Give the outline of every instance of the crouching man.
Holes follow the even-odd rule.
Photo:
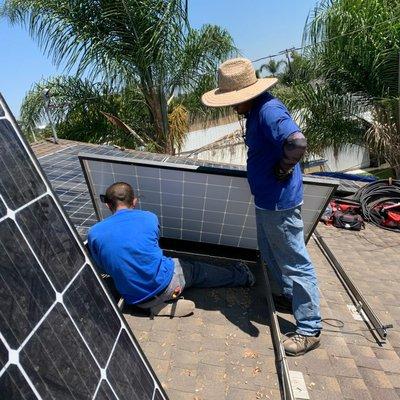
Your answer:
[[[123,182],[116,182],[106,190],[105,199],[106,205],[113,212],[111,216],[96,224],[90,230],[88,236],[88,244],[91,255],[99,268],[113,278],[115,285],[127,304],[133,304],[141,308],[149,309],[152,315],[182,317],[192,313],[195,306],[193,302],[179,298],[183,290],[189,287],[200,287],[204,288],[221,287],[252,286],[254,282],[254,276],[245,264],[237,263],[228,268],[220,267],[200,262],[189,262],[164,256],[159,244],[159,226],[157,216],[150,212],[135,209],[137,199],[131,186]]]

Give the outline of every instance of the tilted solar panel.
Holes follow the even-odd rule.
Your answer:
[[[23,138],[6,104],[0,95],[0,336],[0,398],[9,400],[20,399],[99,399],[153,400],[167,398],[157,379],[126,324],[95,271],[76,232],[67,218],[29,147]]]
[[[99,195],[104,194],[107,187],[116,181],[123,181],[132,185],[136,194],[139,198],[138,208],[154,212],[159,218],[161,230],[161,237],[250,249],[257,249],[256,229],[254,205],[247,181],[246,171],[152,161],[81,154],[79,156],[98,218],[102,219],[110,215],[110,211],[100,200]],[[329,180],[304,177],[304,201],[302,212],[305,228],[305,239],[308,240],[321,214],[325,209],[331,195],[338,184]]]

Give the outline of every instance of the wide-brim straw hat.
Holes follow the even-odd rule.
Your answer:
[[[257,78],[255,71],[250,60],[243,58],[234,58],[221,64],[218,70],[218,88],[210,91],[203,94],[201,100],[204,105],[212,107],[218,107],[231,106],[245,102],[258,96],[265,91],[273,87],[279,81],[275,78]]]

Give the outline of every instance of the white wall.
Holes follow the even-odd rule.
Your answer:
[[[342,171],[368,167],[370,162],[368,150],[360,146],[353,145],[349,145],[340,152],[337,159],[335,159],[333,149],[328,149],[324,154],[322,158],[326,159],[329,171]],[[182,148],[182,152],[194,150],[207,145],[241,128],[238,122],[228,124],[217,126],[188,133],[186,140]],[[247,149],[243,142],[217,149],[204,151],[191,157],[202,160],[233,164],[245,165],[247,158]]]
[[[214,150],[208,150],[195,155],[190,158],[208,161],[240,165],[245,165],[247,158],[247,149],[244,143],[240,143],[227,147]]]
[[[327,165],[330,171],[341,171],[350,170],[369,167],[370,163],[369,155],[369,151],[365,148],[355,145],[350,145],[343,149],[339,152],[337,160],[335,159],[333,149],[329,149],[324,153],[323,158],[327,160]]]
[[[182,147],[181,151],[183,152],[197,149],[204,146],[209,144],[241,128],[240,127],[239,122],[235,122],[224,125],[216,126],[205,129],[189,132],[186,136],[185,142]]]

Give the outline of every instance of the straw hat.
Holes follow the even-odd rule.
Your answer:
[[[221,64],[218,70],[218,88],[205,93],[202,97],[202,103],[207,106],[214,107],[222,107],[235,105],[247,101],[256,97],[276,84],[278,80],[275,78],[269,78],[257,79],[255,71],[250,60],[243,58],[234,58]]]

